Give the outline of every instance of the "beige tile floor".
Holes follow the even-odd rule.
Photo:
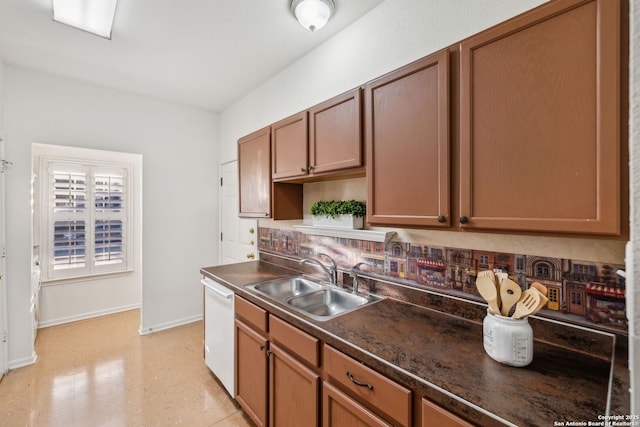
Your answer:
[[[0,426],[18,427],[23,426],[80,427],[103,426],[213,426],[217,427],[252,426],[251,422],[224,390],[205,365],[203,359],[203,322],[198,322],[144,336],[138,334],[140,315],[138,309],[126,312],[39,330],[36,342],[37,361],[35,365],[9,371],[0,382]]]

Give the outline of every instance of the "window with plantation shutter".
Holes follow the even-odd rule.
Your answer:
[[[46,199],[47,219],[42,241],[43,245],[47,279],[51,280],[125,271],[129,270],[129,234],[128,225],[129,207],[129,186],[128,179],[130,167],[126,164],[78,163],[45,159],[41,171],[46,173]]]

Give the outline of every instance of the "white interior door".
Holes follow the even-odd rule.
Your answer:
[[[0,379],[8,370],[8,353],[7,330],[8,321],[7,320],[7,289],[5,275],[5,216],[5,183],[4,174],[7,164],[4,158],[4,143],[0,137]]]
[[[243,219],[238,217],[239,202],[238,197],[238,178],[237,161],[234,161],[221,164],[220,219],[220,264],[228,264],[242,262],[257,259],[258,255],[257,246],[257,233],[258,229],[256,220]]]

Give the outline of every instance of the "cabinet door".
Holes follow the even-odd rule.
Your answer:
[[[279,427],[318,426],[319,420],[319,375],[303,365],[275,344],[271,343],[270,348],[270,425]]]
[[[388,423],[327,382],[323,382],[323,427],[342,427],[346,426],[353,427],[373,427],[392,426]]]
[[[308,174],[308,141],[307,112],[305,111],[277,122],[271,126],[272,144],[272,175],[273,179],[286,178],[304,176]]]
[[[474,228],[604,234],[615,235],[621,233],[620,112],[620,5],[618,0],[557,0],[473,37],[461,44],[461,111],[460,182],[461,224],[463,228]]]
[[[361,109],[361,90],[358,88],[315,106],[309,110],[309,169],[311,173],[320,173],[362,166]]]
[[[242,322],[235,320],[236,346],[235,350],[236,356],[236,399],[252,420],[259,426],[267,426],[268,390],[267,384],[268,376],[267,340]]]
[[[270,140],[270,128],[266,127],[242,138],[238,142],[239,206],[239,216],[263,218],[271,216],[271,173]]]
[[[465,421],[435,404],[425,399],[422,399],[421,410],[422,420],[421,427],[472,427],[472,424]]]
[[[367,84],[365,88],[365,120],[366,168],[368,191],[367,222],[377,224],[429,226],[449,226],[450,215],[449,136],[449,50],[443,50],[413,63]]]

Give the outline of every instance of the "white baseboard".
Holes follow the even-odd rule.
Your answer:
[[[11,370],[31,365],[35,364],[38,356],[37,355],[34,350],[31,356],[22,358],[20,359],[10,360],[9,363],[9,370]]]
[[[145,335],[180,326],[199,321],[203,319],[203,314],[191,316],[185,318],[163,323],[150,327],[145,328],[139,327],[139,335]]]
[[[44,328],[63,324],[102,316],[140,308],[140,304],[132,304],[132,305],[116,307],[102,310],[75,315],[62,318],[48,320],[44,321],[41,319],[38,324],[38,328]]]

